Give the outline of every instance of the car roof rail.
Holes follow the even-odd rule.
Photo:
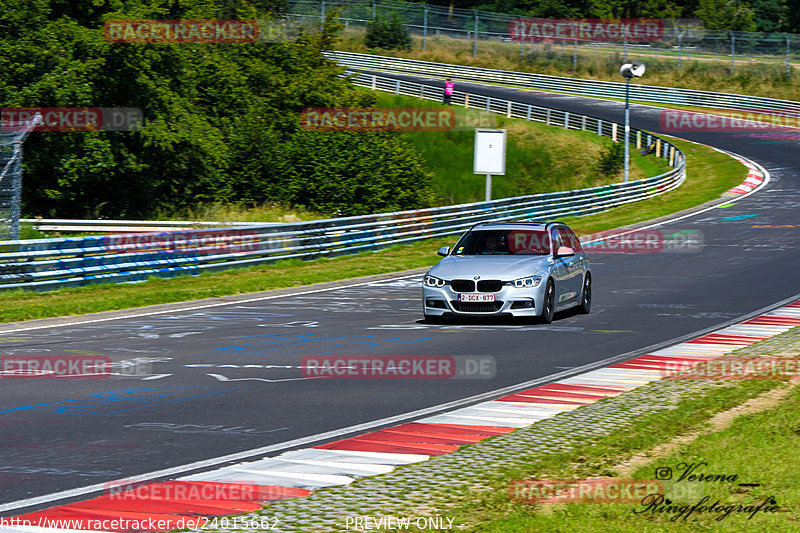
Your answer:
[[[496,222],[490,221],[479,222],[472,225],[468,231],[470,231],[477,227],[488,225],[535,225],[542,226],[546,229],[557,226],[569,227],[566,223],[559,221],[534,221],[531,220],[527,221],[514,221],[504,222],[500,221]]]

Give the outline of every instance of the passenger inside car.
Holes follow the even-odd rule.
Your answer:
[[[480,254],[508,254],[509,252],[508,248],[505,243],[505,237],[492,233],[487,233],[484,243],[484,249]]]

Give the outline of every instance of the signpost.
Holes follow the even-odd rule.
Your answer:
[[[498,129],[476,128],[475,133],[474,158],[474,174],[486,174],[486,201],[491,200],[491,180],[492,175],[505,175],[506,149],[506,129]]]

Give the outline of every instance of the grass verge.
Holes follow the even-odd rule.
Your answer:
[[[641,417],[624,429],[592,442],[581,442],[570,451],[531,458],[525,468],[495,473],[489,489],[449,512],[459,517],[458,522],[473,524],[469,531],[500,533],[525,531],[584,532],[602,530],[623,532],[700,531],[800,531],[796,501],[800,498],[800,474],[786,466],[792,464],[800,441],[800,386],[782,381],[743,381],[716,388],[701,397],[683,397],[675,407]],[[606,478],[611,481],[663,479],[664,502],[654,498],[625,503],[576,502],[564,503],[514,502],[510,499],[509,482],[525,479],[582,480]],[[742,355],[745,350],[760,356],[787,356],[787,342],[795,355],[800,347],[800,327],[735,354]],[[758,404],[770,390],[786,394],[766,408],[742,415],[715,430],[708,421],[728,418],[729,411],[760,395]],[[757,506],[771,497],[779,508],[773,512],[742,512],[748,506]],[[637,455],[644,458],[635,469],[627,469],[624,462]],[[726,479],[700,480],[690,474],[721,475]],[[676,443],[672,450],[659,454],[657,446],[667,442]],[[689,511],[698,502],[707,508]],[[676,437],[691,435],[683,445]],[[716,511],[708,508],[717,501]],[[789,390],[775,391],[778,386]]]
[[[707,147],[672,137],[670,141],[683,151],[687,158],[687,178],[682,186],[675,190],[648,200],[629,204],[587,217],[568,217],[561,219],[581,234],[593,233],[663,216],[695,206],[716,199],[725,191],[741,183],[746,175],[745,167],[727,155]]]
[[[500,198],[547,192],[580,189],[622,181],[622,169],[610,176],[598,171],[598,162],[613,144],[611,140],[591,132],[571,130],[516,118],[510,119],[497,114],[454,107],[460,121],[485,127],[504,128],[508,133],[508,144],[506,152],[506,175],[494,177],[492,198]],[[427,170],[433,174],[433,191],[441,205],[483,201],[485,176],[473,174],[473,156],[474,130],[470,128],[464,131],[409,131],[401,133],[424,158]],[[631,180],[666,173],[671,168],[665,161],[652,155],[644,156],[632,149],[631,154]],[[379,107],[443,107],[437,102],[375,91]]]
[[[48,317],[65,316],[269,290],[385,273],[433,265],[439,260],[434,252],[439,246],[452,245],[453,237],[428,240],[408,245],[395,246],[380,251],[306,262],[294,260],[245,269],[168,279],[154,279],[134,284],[102,284],[37,293],[20,290],[0,292],[0,322],[11,322]],[[689,175],[682,188],[664,195],[588,217],[577,217],[567,221],[580,233],[584,234],[613,228],[677,211],[715,198],[727,189],[740,183],[746,174],[745,166],[709,148],[680,141],[675,141],[687,156]]]

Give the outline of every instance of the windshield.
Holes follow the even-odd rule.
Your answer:
[[[456,244],[453,255],[548,255],[550,251],[550,239],[547,230],[484,230],[472,231],[467,234]]]

